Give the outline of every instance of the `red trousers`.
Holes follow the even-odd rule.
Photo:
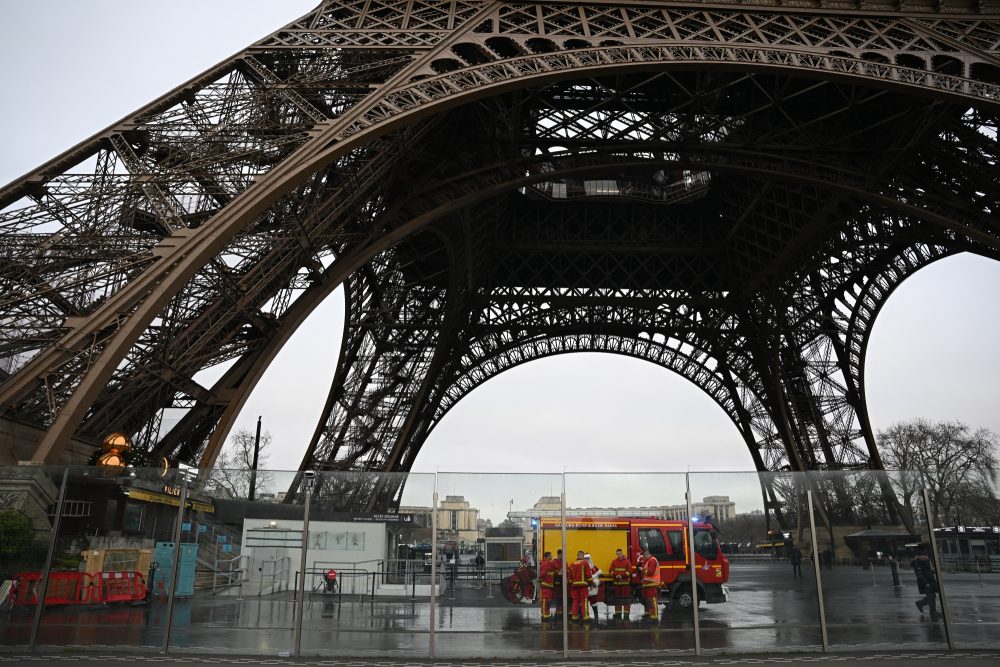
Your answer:
[[[543,619],[550,617],[550,606],[554,600],[554,588],[543,585],[540,585],[539,591],[540,593],[541,614]],[[557,601],[556,605],[557,609],[559,605]]]
[[[648,610],[647,612],[650,618],[657,619],[658,617],[658,586],[644,586],[642,590],[642,596],[648,606]]]
[[[576,619],[590,619],[590,607],[587,586],[572,586],[569,591],[572,602],[571,607],[571,618]]]
[[[631,598],[632,593],[630,584],[626,583],[622,584],[617,584],[612,587],[612,595],[616,598],[622,599],[623,598]],[[629,612],[630,605],[615,605],[615,613]]]

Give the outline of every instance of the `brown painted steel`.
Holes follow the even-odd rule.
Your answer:
[[[248,395],[288,338],[322,300],[343,284],[349,306],[339,367],[301,469],[406,471],[434,426],[468,392],[505,369],[549,355],[598,350],[646,359],[689,378],[731,416],[760,470],[881,467],[866,410],[863,367],[869,332],[882,305],[901,280],[938,258],[965,251],[998,258],[997,118],[1000,113],[1000,14],[985,2],[821,4],[814,8],[663,2],[357,2],[329,2],[0,191],[0,336],[0,409],[47,430],[33,458],[59,462],[70,438],[97,439],[110,430],[125,430],[163,455],[211,466]],[[389,477],[356,496],[360,507],[392,505],[400,483]],[[236,363],[212,388],[200,385],[195,375],[226,360]],[[171,433],[159,434],[165,409],[188,411]]]

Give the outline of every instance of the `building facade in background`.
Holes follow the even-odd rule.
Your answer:
[[[627,518],[648,518],[678,520],[687,519],[687,505],[672,505],[670,506],[565,508],[566,516],[618,517]],[[530,509],[508,512],[508,519],[519,523],[527,534],[533,529],[533,521],[542,518],[558,518],[560,514],[560,498],[556,496],[543,496]],[[716,522],[731,519],[736,515],[735,503],[727,496],[706,496],[702,501],[691,504],[694,515],[700,519],[710,516]]]

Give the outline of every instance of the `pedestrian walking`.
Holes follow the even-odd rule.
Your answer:
[[[925,550],[921,549],[911,562],[917,581],[918,591],[925,596],[914,603],[923,615],[925,605],[929,612],[932,621],[936,621],[938,616],[936,608],[936,597],[938,590],[938,585],[933,566],[928,557]]]
[[[801,551],[797,546],[793,546],[790,552],[789,559],[793,569],[793,578],[797,577],[802,578],[803,576],[801,566],[803,557]]]
[[[485,583],[485,558],[482,551],[477,551],[474,561],[477,581],[481,588]]]

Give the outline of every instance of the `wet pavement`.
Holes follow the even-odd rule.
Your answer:
[[[729,603],[701,606],[700,635],[704,653],[820,652],[822,642],[812,569],[804,568],[806,577],[793,579],[786,563],[733,563]],[[833,651],[946,651],[945,624],[920,615],[913,602],[919,598],[912,573],[902,572],[902,587],[893,586],[888,570],[839,567],[822,571],[829,640]],[[302,638],[302,655],[333,658],[343,656],[419,659],[427,656],[430,648],[430,606],[428,600],[339,599],[316,593],[305,602]],[[562,621],[541,623],[537,606],[507,604],[495,590],[472,588],[442,595],[434,622],[434,655],[443,658],[563,658]],[[170,653],[285,655],[293,649],[295,603],[288,594],[240,600],[198,592],[193,599],[175,601]],[[167,604],[161,600],[145,607],[114,606],[91,608],[53,608],[46,610],[37,642],[42,649],[99,649],[159,651],[163,642]],[[663,659],[691,655],[695,645],[692,613],[665,613],[657,623],[642,618],[641,606],[633,606],[631,622],[614,622],[601,604],[598,621],[588,626],[570,624],[569,649],[573,658],[621,656]],[[1000,575],[948,574],[945,579],[955,646],[964,649],[1000,649]],[[34,610],[0,611],[0,647],[8,653],[26,645]]]
[[[481,667],[595,667],[682,667],[690,665],[728,666],[782,664],[807,664],[812,666],[837,665],[845,663],[863,663],[867,666],[910,664],[934,666],[960,664],[964,667],[995,667],[1000,659],[1000,652],[990,651],[911,652],[886,653],[860,652],[845,654],[798,654],[777,656],[747,655],[706,656],[666,657],[645,657],[635,660],[606,657],[592,657],[588,659],[528,660],[453,661],[436,659],[418,659],[308,658],[271,658],[252,656],[155,656],[136,654],[44,654],[0,655],[0,662],[8,661],[40,667],[54,667],[77,663],[110,662],[148,663],[157,667],[179,667],[191,665],[263,665],[287,667],[307,667],[313,665],[325,667]]]

